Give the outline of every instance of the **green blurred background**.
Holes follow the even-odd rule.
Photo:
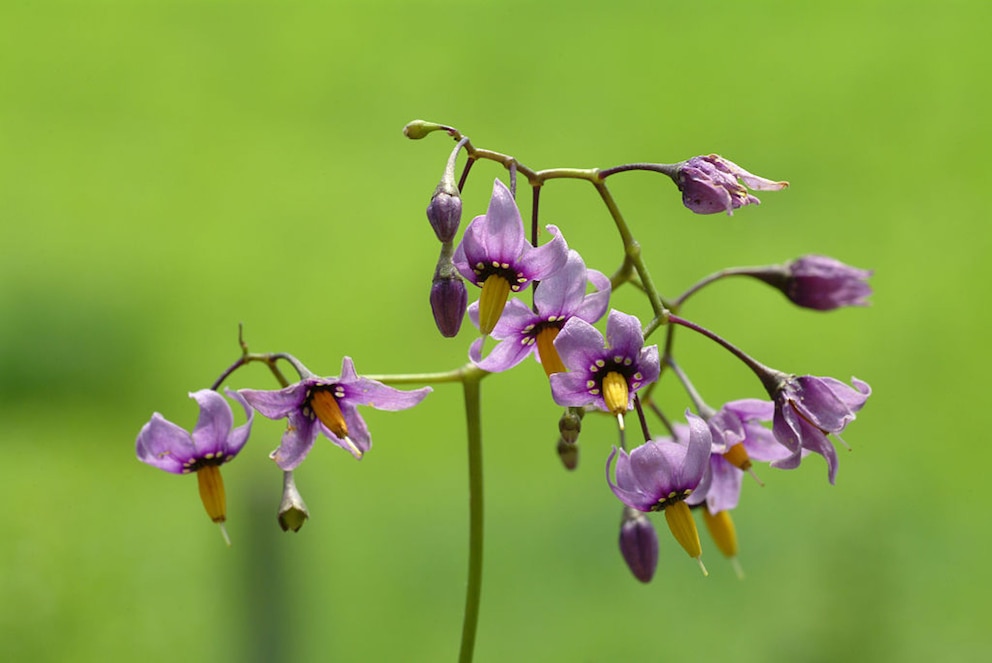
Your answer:
[[[984,2],[500,2],[9,2],[0,9],[0,659],[6,661],[450,661],[456,657],[465,577],[466,477],[460,390],[441,384],[423,406],[407,413],[366,412],[377,445],[362,463],[321,442],[296,477],[313,517],[299,534],[283,534],[274,522],[281,476],[268,458],[281,424],[259,419],[246,452],[226,468],[231,549],[204,515],[194,483],[136,462],[133,438],[154,410],[189,428],[197,413],[186,392],[205,387],[238,356],[237,323],[254,351],[291,351],[320,373],[337,374],[344,353],[365,373],[445,370],[464,363],[471,329],[452,341],[437,336],[426,299],[438,245],[423,215],[452,144],[440,134],[412,143],[399,130],[415,117],[445,122],[535,168],[609,166],[632,161],[674,161],[714,151],[793,187],[731,217],[691,215],[668,180],[641,172],[610,180],[659,286],[670,295],[723,266],[777,262],[816,251],[875,271],[873,306],[826,315],[794,309],[776,292],[742,281],[716,285],[684,312],[784,371],[867,379],[876,391],[849,433],[836,487],[817,456],[792,473],[763,469],[764,489],[748,481],[736,519],[747,578],[741,583],[704,536],[707,579],[662,530],[660,570],[647,587],[634,581],[616,550],[620,508],[603,481],[603,462],[616,434],[607,418],[586,419],[579,470],[566,474],[554,453],[558,411],[534,362],[483,382],[488,521],[478,661],[970,661],[990,658],[987,481],[991,456],[985,434],[988,351],[991,4]],[[609,272],[620,262],[619,244],[591,186],[553,181],[541,197],[544,222],[558,224],[591,266]],[[684,332],[679,358],[710,402],[759,395],[758,384],[728,355]],[[465,219],[483,212],[497,167],[480,163],[467,186]],[[275,387],[264,368],[253,366],[233,377],[234,386]],[[616,301],[642,315],[647,310],[628,288]]]

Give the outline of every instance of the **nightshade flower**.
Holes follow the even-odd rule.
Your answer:
[[[600,319],[606,311],[611,289],[610,280],[600,272],[587,268],[578,252],[569,249],[566,264],[539,283],[534,294],[534,311],[517,298],[510,301],[492,331],[492,337],[500,341],[485,359],[480,356],[485,337],[481,337],[472,344],[469,355],[472,361],[482,369],[491,372],[505,371],[517,365],[533,352],[548,375],[566,370],[553,344],[561,329],[570,318],[576,317],[592,324]],[[478,324],[479,304],[473,304],[469,309],[470,318]],[[586,295],[587,282],[593,285],[595,292]]]
[[[558,405],[575,407],[591,405],[615,415],[622,429],[624,413],[632,407],[632,397],[637,390],[657,379],[660,371],[660,362],[657,345],[643,347],[643,335],[640,322],[636,317],[611,309],[607,324],[606,341],[608,345],[604,346],[604,338],[591,324],[578,317],[570,318],[553,342],[564,365],[570,372],[552,374],[550,378],[553,398]]]
[[[626,505],[640,511],[664,511],[670,529],[676,539],[689,555],[697,560],[702,568],[700,544],[697,531],[686,500],[701,483],[711,450],[712,440],[710,429],[702,419],[687,412],[689,431],[687,442],[682,444],[665,439],[650,441],[636,448],[629,454],[621,448],[616,465],[616,484],[611,480],[610,467],[618,452],[615,447],[607,460],[606,472],[608,484],[616,496]]]
[[[778,182],[755,176],[732,162],[717,155],[712,154],[707,156],[697,156],[683,162],[677,170],[674,179],[683,196],[683,204],[692,211],[698,214],[711,214],[725,211],[728,215],[732,215],[734,209],[750,204],[759,204],[761,200],[748,193],[747,189],[766,191],[780,190],[788,186],[788,182]]]
[[[283,470],[292,470],[303,461],[320,433],[358,459],[371,447],[371,439],[367,426],[355,406],[366,405],[381,410],[394,411],[407,409],[418,404],[433,390],[429,387],[408,391],[399,390],[357,375],[351,357],[344,357],[340,377],[330,378],[310,376],[281,390],[272,391],[243,389],[239,392],[249,404],[266,417],[272,419],[288,418],[288,428],[272,457]]]
[[[769,383],[769,393],[774,401],[773,432],[778,441],[790,450],[790,455],[783,459],[774,461],[771,466],[791,470],[799,465],[803,449],[823,455],[827,463],[829,482],[834,484],[837,468],[837,453],[826,435],[831,434],[837,436],[856,416],[856,412],[862,408],[871,392],[869,384],[852,377],[853,388],[834,378],[824,377],[786,375],[779,373],[774,381]]]
[[[526,240],[520,213],[510,192],[502,182],[496,179],[487,213],[474,218],[465,231],[462,241],[455,251],[454,264],[465,278],[482,288],[479,303],[479,324],[482,334],[487,335],[492,331],[501,315],[511,291],[518,292],[532,281],[545,279],[564,265],[568,254],[567,245],[556,226],[550,225],[545,228],[555,236],[550,242],[538,248],[532,247]]]
[[[867,297],[872,294],[872,289],[866,281],[874,272],[852,267],[829,257],[817,255],[806,255],[782,265],[734,269],[734,273],[758,279],[778,289],[796,305],[814,310],[827,311],[847,306],[868,306]]]
[[[219,525],[225,540],[230,545],[224,523],[226,519],[226,499],[219,466],[233,459],[243,447],[248,438],[253,420],[253,413],[241,395],[226,389],[228,396],[240,403],[244,409],[247,419],[245,424],[234,429],[232,411],[226,400],[214,390],[204,389],[189,394],[200,406],[199,418],[191,433],[164,418],[160,413],[154,413],[150,421],[143,426],[136,440],[136,454],[138,459],[152,466],[174,474],[197,473],[201,499],[211,520]]]
[[[657,534],[652,523],[643,513],[626,506],[624,508],[619,539],[619,546],[623,557],[628,567],[636,578],[643,583],[648,583],[653,577],[657,566],[658,556],[658,543]]]

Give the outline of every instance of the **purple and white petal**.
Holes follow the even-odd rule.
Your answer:
[[[156,412],[148,423],[143,426],[136,439],[136,455],[139,460],[155,467],[174,474],[183,474],[183,464],[196,457],[196,451],[189,433],[177,425],[167,420],[160,414]]]
[[[233,426],[233,415],[229,405],[222,395],[211,389],[203,389],[189,394],[198,404],[200,408],[198,420],[192,432],[192,440],[199,456],[212,456],[226,452],[227,440]]]
[[[613,355],[626,357],[632,359],[637,359],[643,345],[643,334],[640,322],[636,316],[630,315],[614,309],[610,311],[607,323],[606,339]]]
[[[550,377],[550,381],[553,399],[559,405],[567,407],[577,407],[591,404],[601,409],[606,409],[602,395],[593,395],[589,393],[588,376],[583,370],[579,372],[553,373]]]
[[[241,450],[247,441],[252,427],[254,411],[245,399],[239,393],[228,388],[225,388],[225,392],[228,397],[238,402],[243,408],[247,419],[246,423],[233,429],[228,437],[225,454],[229,460]]]
[[[573,311],[572,315],[591,323],[598,321],[605,313],[608,307],[611,290],[611,284],[609,278],[597,270],[588,269],[587,274],[588,282],[593,285],[595,291],[585,295],[581,302]]]
[[[265,390],[243,389],[237,390],[252,407],[266,417],[272,419],[279,419],[284,418],[301,407],[306,397],[307,392],[316,381],[312,380],[304,380],[279,390]]]
[[[554,345],[564,365],[573,371],[580,371],[585,375],[589,368],[593,364],[604,355],[604,343],[603,336],[589,323],[578,318],[571,318],[566,323],[554,341]]]
[[[545,227],[553,236],[551,241],[537,248],[533,248],[526,244],[523,252],[516,264],[518,271],[522,272],[527,280],[542,280],[549,277],[564,266],[568,257],[568,246],[556,225],[549,225]]]
[[[295,469],[307,456],[314,444],[318,430],[319,422],[302,415],[298,411],[290,414],[287,428],[282,437],[280,446],[270,455],[282,470],[287,471]]]

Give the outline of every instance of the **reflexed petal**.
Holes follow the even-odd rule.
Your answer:
[[[177,425],[167,420],[158,413],[154,413],[150,421],[143,426],[136,440],[136,456],[141,461],[170,473],[181,474],[184,463],[196,456],[196,451],[189,433]]]
[[[642,377],[641,382],[642,386],[648,384],[655,382],[658,378],[660,373],[660,364],[659,351],[657,345],[653,345],[642,349],[636,360],[638,369]]]
[[[226,452],[228,460],[240,452],[247,441],[252,427],[254,411],[243,397],[239,393],[228,388],[225,388],[226,395],[241,404],[244,410],[247,419],[246,423],[233,429],[228,438]]]
[[[499,320],[490,335],[496,340],[513,339],[518,339],[528,325],[535,325],[545,320],[541,316],[537,315],[522,301],[518,298],[513,298],[506,305]]]
[[[343,412],[346,404],[356,404],[367,405],[381,410],[394,411],[411,408],[418,404],[433,390],[430,386],[408,391],[397,389],[367,378],[358,378],[344,385],[345,397],[338,400]]]
[[[657,503],[657,500],[638,491],[623,488],[613,482],[610,475],[610,466],[614,457],[618,453],[615,447],[607,460],[606,467],[606,476],[608,484],[618,499],[620,499],[624,504],[641,511],[650,511],[653,506]],[[619,470],[619,460],[618,462],[618,472]],[[621,450],[621,454],[625,453]]]
[[[342,360],[342,366],[339,381],[345,383],[354,381],[358,379],[358,376],[354,366],[353,360],[348,356],[344,356]]]
[[[640,322],[636,316],[630,315],[614,309],[610,311],[607,323],[606,340],[613,353],[634,359],[638,357],[643,345],[643,334]]]
[[[604,340],[599,331],[586,321],[576,318],[571,318],[565,324],[555,340],[554,345],[564,365],[573,371],[581,371],[585,375],[591,365],[604,354]]]
[[[743,421],[751,420],[768,421],[772,419],[774,412],[774,403],[771,401],[756,399],[742,399],[726,403],[722,408],[734,413],[737,417]]]
[[[605,313],[608,307],[611,290],[611,284],[609,278],[597,270],[591,270],[586,271],[588,280],[596,290],[584,296],[579,306],[574,309],[573,315],[591,323],[598,321]]]
[[[821,429],[828,432],[840,432],[851,421],[855,418],[854,409],[851,404],[860,409],[868,396],[846,385],[842,382],[833,378],[820,378],[809,376],[800,376],[793,381],[797,393],[795,398],[796,406],[806,418]]]
[[[706,468],[712,445],[712,438],[709,427],[703,419],[687,411],[686,413],[690,431],[689,440],[686,448],[685,461],[678,470],[679,488],[695,488],[699,483]]]
[[[229,405],[222,395],[211,389],[204,389],[188,394],[200,405],[200,411],[197,423],[192,432],[193,443],[199,455],[213,454],[226,451],[227,440],[233,426],[233,415]]]
[[[316,382],[313,380],[304,380],[279,390],[263,390],[243,389],[237,390],[250,405],[264,416],[271,419],[279,419],[287,416],[301,407],[305,399],[307,390]]]
[[[523,252],[517,263],[518,268],[528,280],[542,280],[549,277],[564,266],[568,257],[568,247],[558,228],[553,225],[549,225],[545,227],[553,236],[553,240],[535,249],[525,242]]]
[[[753,461],[770,462],[782,459],[790,455],[790,451],[778,441],[771,430],[759,424],[751,423],[745,425],[746,436],[743,443],[748,455]]]
[[[683,463],[685,456],[685,448],[678,444],[667,442],[648,442],[633,450],[630,456],[631,472],[637,484],[641,486],[644,491],[651,494],[655,498],[655,502],[672,492],[681,488],[674,483],[678,467]]]
[[[580,304],[585,296],[587,280],[587,269],[578,252],[569,249],[566,262],[561,268],[543,280],[537,288],[534,295],[535,307],[545,319],[548,316],[570,315]]]
[[[462,240],[456,248],[452,261],[454,265],[461,275],[471,283],[478,285],[477,278],[473,267],[477,262],[486,260],[485,247],[479,239],[479,235],[484,232],[484,216],[478,216],[467,226]]]

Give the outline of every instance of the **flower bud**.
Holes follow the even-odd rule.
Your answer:
[[[873,274],[872,270],[864,270],[852,267],[827,256],[806,255],[782,265],[735,269],[735,273],[756,278],[778,289],[791,301],[798,306],[819,311],[828,311],[847,306],[868,306],[866,299],[873,292],[866,280]]]
[[[652,579],[656,569],[658,558],[658,541],[656,532],[652,524],[645,514],[629,507],[624,507],[619,540],[620,549],[626,563],[636,578],[643,583],[647,583]]]
[[[451,241],[457,232],[459,226],[462,210],[462,201],[455,187],[450,192],[443,182],[437,188],[426,210],[427,217],[439,241],[444,242]]]
[[[759,204],[761,200],[748,193],[747,189],[775,191],[788,187],[788,182],[777,182],[756,176],[718,155],[711,155],[694,157],[682,163],[677,170],[673,178],[683,195],[683,204],[696,214],[710,214],[722,212],[732,215],[734,209],[750,204]]]
[[[439,268],[433,279],[430,295],[430,301],[435,322],[439,330],[444,337],[453,337],[457,335],[467,309],[467,289],[462,279],[453,268],[449,270]]]
[[[584,408],[578,407],[569,407],[563,413],[559,421],[559,431],[563,440],[567,443],[574,444],[578,439],[581,429],[581,422],[584,415]]]
[[[278,521],[283,531],[298,531],[309,517],[308,509],[296,487],[292,471],[284,471],[284,481],[283,494],[278,514]]]
[[[423,138],[433,131],[442,130],[448,130],[449,128],[439,124],[420,120],[413,120],[403,127],[403,133],[408,139],[418,140]]]
[[[570,471],[577,469],[579,457],[579,449],[577,443],[566,441],[564,438],[560,437],[557,444],[557,452],[565,468]]]

